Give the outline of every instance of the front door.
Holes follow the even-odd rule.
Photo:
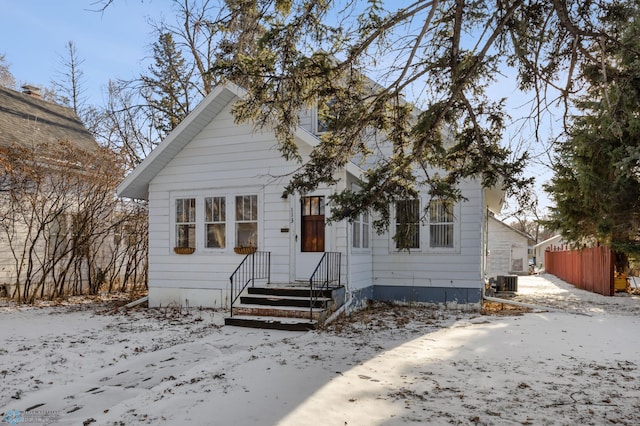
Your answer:
[[[325,197],[316,195],[312,196],[301,197],[298,215],[299,225],[299,237],[297,238],[296,257],[296,280],[308,280],[310,277],[325,251]]]

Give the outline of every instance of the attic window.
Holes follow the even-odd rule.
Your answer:
[[[326,104],[326,110],[322,115],[319,108],[317,110],[317,114],[316,133],[321,133],[325,132],[329,130],[329,126],[328,119],[330,118],[335,119],[333,108],[334,104],[336,103],[336,99],[330,99]]]

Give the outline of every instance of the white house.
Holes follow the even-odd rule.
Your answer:
[[[52,185],[41,185],[37,191],[29,190],[35,194],[50,192],[49,197],[36,198],[27,201],[14,194],[12,199],[12,190],[18,192],[19,183],[14,182],[4,167],[6,163],[2,162],[0,169],[0,275],[0,295],[14,295],[17,287],[23,295],[25,281],[34,287],[46,278],[47,294],[54,281],[49,275],[55,274],[53,258],[58,255],[52,254],[67,242],[59,242],[60,235],[65,235],[67,220],[78,210],[70,195],[66,200],[66,194],[56,193]],[[77,152],[95,153],[99,146],[76,114],[73,109],[43,100],[39,89],[33,86],[25,85],[22,93],[0,86],[0,157],[9,160],[11,149],[24,149],[33,154],[36,159],[34,168],[42,172],[49,179],[60,171],[74,170],[67,164],[60,164],[51,153],[64,142]],[[30,177],[23,179],[22,183],[29,182]],[[50,247],[58,245],[55,251]],[[28,157],[21,153],[23,159]]]
[[[488,243],[487,270],[486,272],[488,277],[495,277],[499,275],[524,275],[528,274],[528,251],[529,245],[535,241],[527,234],[517,230],[494,217],[490,215],[488,219]]]
[[[426,195],[397,204],[405,213],[396,216],[390,232],[380,235],[372,231],[371,218],[364,214],[352,223],[345,221],[328,224],[325,219],[331,194],[356,184],[364,170],[351,163],[339,173],[337,186],[320,188],[314,193],[281,198],[288,175],[300,165],[283,160],[276,148],[277,142],[273,133],[267,130],[256,132],[251,124],[236,124],[231,111],[232,105],[244,93],[237,86],[227,84],[215,88],[197,107],[118,187],[118,194],[123,197],[149,200],[149,305],[156,306],[173,303],[207,307],[225,307],[229,305],[230,277],[246,256],[235,253],[234,247],[255,246],[260,253],[269,253],[270,283],[307,283],[324,253],[340,253],[340,285],[344,287],[346,299],[354,303],[367,299],[472,303],[481,301],[485,273],[486,223],[488,210],[498,211],[502,201],[502,193],[484,188],[476,181],[466,181],[461,189],[466,201],[450,206],[436,199],[426,221],[415,218],[429,199]],[[305,157],[319,141],[317,134],[317,120],[312,112],[304,116],[294,136],[301,153]],[[413,227],[414,246],[409,252],[398,250],[392,237],[396,226]],[[176,254],[174,247],[192,247],[193,254]]]
[[[558,248],[562,247],[565,243],[563,240],[561,235],[556,235],[552,237],[539,243],[534,246],[535,262],[537,269],[544,269],[545,265],[544,264],[545,260],[544,258],[544,254],[547,249]]]

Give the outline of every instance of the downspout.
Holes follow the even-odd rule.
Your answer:
[[[349,221],[345,219],[346,245],[345,251],[346,255],[345,272],[346,274],[345,293],[347,296],[347,300],[351,300],[350,292],[351,270],[351,265],[350,261],[351,253],[351,248],[350,237],[351,233],[349,231]],[[345,305],[347,302],[345,299]]]
[[[342,306],[335,311],[324,321],[324,325],[328,325],[342,315],[349,312],[352,299],[350,288],[351,274],[351,268],[350,261],[351,249],[349,226],[349,221],[344,219],[346,236],[345,241],[346,241],[345,254],[346,259],[345,264],[345,276],[346,280],[345,285],[345,300]]]
[[[342,306],[335,312],[331,315],[327,322],[332,321],[338,316],[347,310],[347,307],[350,306],[352,300],[351,287],[352,270],[351,265],[351,239],[350,241],[351,233],[349,227],[349,221],[345,219],[346,245],[345,251],[346,255],[345,270],[346,275],[345,292],[345,300]]]
[[[484,283],[486,279],[487,264],[488,254],[488,245],[489,217],[490,211],[487,205],[485,212],[485,217],[483,243],[483,253],[482,272],[481,276],[483,283],[484,288]]]
[[[121,309],[127,309],[135,307],[143,303],[148,301],[148,296],[145,296],[137,300],[131,302],[123,306]]]

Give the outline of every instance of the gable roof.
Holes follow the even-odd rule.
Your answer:
[[[535,243],[535,241],[531,236],[526,233],[515,228],[498,219],[494,216],[490,214],[489,218],[492,219],[499,224],[511,231],[527,239],[527,242],[531,242]]]
[[[116,191],[118,196],[136,199],[148,199],[148,185],[154,177],[199,133],[231,102],[244,96],[246,91],[233,83],[225,83],[214,88],[198,105],[117,187]],[[319,143],[318,138],[314,135],[299,126],[295,133],[295,137],[312,147]],[[353,173],[359,174],[362,170],[350,162],[347,167]]]
[[[562,240],[562,236],[559,234],[556,235],[545,240],[535,245],[535,248],[545,245],[552,244],[550,243],[558,242]]]
[[[22,147],[34,147],[43,143],[53,144],[63,141],[67,141],[75,147],[87,151],[92,151],[97,147],[97,143],[72,109],[0,86],[0,147],[9,147],[15,144]]]

